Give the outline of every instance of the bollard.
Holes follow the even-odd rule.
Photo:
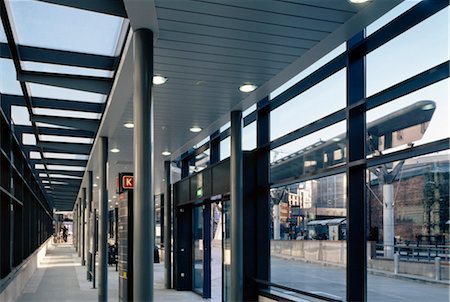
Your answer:
[[[394,274],[398,274],[399,272],[399,270],[400,256],[398,252],[394,254]]]
[[[441,258],[439,257],[435,257],[435,280],[439,281],[440,279],[441,281]]]

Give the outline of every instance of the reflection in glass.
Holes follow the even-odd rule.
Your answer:
[[[449,152],[446,151],[385,164],[367,169],[367,188],[368,228],[369,239],[368,258],[368,266],[369,272],[382,271],[388,276],[395,271],[393,257],[399,257],[398,273],[406,277],[403,281],[392,278],[368,275],[368,301],[424,301],[429,298],[432,292],[433,301],[448,301],[449,297],[448,287],[433,283],[416,282],[417,278],[423,280],[440,278],[447,281],[449,277],[447,268],[449,261],[449,181],[450,163]],[[443,267],[436,274],[435,257],[439,257]],[[390,283],[389,290],[386,290],[386,281]]]
[[[306,136],[287,144],[277,148],[271,151],[270,177],[272,182],[278,181],[284,179],[301,176],[307,174],[314,173],[322,169],[328,168],[344,164],[346,160],[346,123],[343,121]]]
[[[331,176],[271,189],[270,193],[271,201],[271,232],[272,236],[271,245],[271,282],[306,291],[317,293],[323,296],[345,299],[345,283],[347,216],[346,177],[344,173]]]
[[[439,82],[368,111],[366,116],[367,122],[367,133],[368,137],[367,148],[367,152],[368,156],[375,156],[432,142],[441,139],[446,138],[450,136],[450,123],[448,117],[450,115],[448,89],[450,88],[448,79]]]

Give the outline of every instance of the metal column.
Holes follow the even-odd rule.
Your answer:
[[[81,212],[81,205],[82,203],[81,198],[78,198],[77,211],[77,226],[78,230],[77,234],[77,245],[78,257],[81,257],[82,241],[82,227],[81,229],[82,224],[81,217],[82,217]]]
[[[148,29],[137,29],[134,33],[134,94],[133,98],[134,134],[134,204],[133,215],[134,222],[133,261],[134,265],[133,270],[133,298],[137,301],[153,301],[153,249],[155,244],[153,183],[152,179],[153,161],[153,110],[152,89],[153,67],[153,32]]]
[[[82,241],[81,260],[81,265],[83,266],[85,265],[86,249],[87,244],[86,243],[86,234],[85,230],[86,226],[86,217],[85,213],[86,209],[86,188],[82,188],[82,194],[81,213],[81,218],[82,216],[81,223]]]
[[[99,188],[99,201],[98,205],[99,211],[99,244],[98,242],[99,250],[99,280],[98,301],[107,301],[108,297],[107,293],[108,291],[107,264],[107,234],[108,212],[107,180],[107,174],[108,141],[108,137],[100,137],[99,144],[99,155],[98,159],[99,165],[99,179],[100,183]]]
[[[92,280],[92,278],[90,272],[92,271],[91,266],[92,268],[92,260],[91,249],[92,251],[91,242],[91,208],[93,197],[93,175],[92,171],[88,171],[88,178],[87,203],[87,219],[86,217],[87,223],[87,245],[86,243],[87,250],[86,248],[87,264],[86,268],[87,274],[87,280]]]
[[[164,277],[165,283],[165,288],[169,289],[172,288],[172,284],[171,267],[172,266],[171,259],[171,251],[172,247],[171,242],[171,227],[172,223],[171,218],[172,213],[171,200],[171,165],[170,161],[164,161],[165,177],[165,181],[164,204],[164,262],[165,273]]]
[[[366,165],[364,161],[366,158],[366,120],[365,113],[366,109],[365,104],[356,105],[359,101],[365,97],[364,53],[356,51],[351,48],[363,39],[365,33],[361,32],[348,41],[349,56],[347,70],[347,119],[347,131],[348,143],[347,148],[348,152],[347,163],[361,162],[347,167],[347,194],[348,198],[347,207],[347,270],[346,279],[347,301],[366,301],[367,295],[367,263],[366,250],[367,242],[366,234],[367,230],[366,215]]]
[[[231,111],[231,130],[230,134],[231,138],[230,175],[231,211],[231,230],[230,234],[231,240],[231,287],[230,291],[231,301],[243,301],[243,165],[242,142],[242,111]]]

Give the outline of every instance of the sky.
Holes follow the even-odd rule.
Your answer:
[[[106,15],[59,6],[37,1],[15,1],[10,1],[12,14],[20,44],[107,55],[115,55],[118,37],[123,19]],[[367,55],[367,92],[368,96],[445,61],[449,60],[449,7],[438,13]],[[275,110],[271,113],[271,139],[277,138],[345,107],[346,89],[345,68]],[[436,111],[423,139],[415,144],[426,143],[449,136],[449,81],[445,80],[415,92],[367,112],[367,123],[420,100],[433,100],[436,104]],[[28,83],[32,96],[56,98],[101,103],[106,101],[105,95]],[[344,121],[280,147],[272,152],[272,157],[281,157],[299,150],[320,140],[330,139],[346,131]],[[39,63],[23,62],[23,69],[110,77],[111,73],[106,71]],[[15,78],[15,70],[11,60],[0,59],[0,91],[4,93],[21,94],[20,87]],[[345,51],[345,43],[334,50],[289,81],[271,93],[270,97],[273,98],[335,57]],[[366,34],[370,34],[419,1],[408,0],[404,2],[368,27]],[[250,150],[256,147],[256,123],[243,128],[243,150]],[[15,122],[29,124],[26,110],[15,108],[13,113]],[[222,141],[221,158],[229,157],[229,139]],[[6,42],[6,37],[0,27],[0,42]],[[246,111],[247,114],[254,110],[254,106]],[[225,124],[222,130],[230,126]]]

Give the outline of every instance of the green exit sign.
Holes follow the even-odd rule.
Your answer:
[[[203,197],[203,188],[197,188],[196,195],[197,198],[199,198]]]

